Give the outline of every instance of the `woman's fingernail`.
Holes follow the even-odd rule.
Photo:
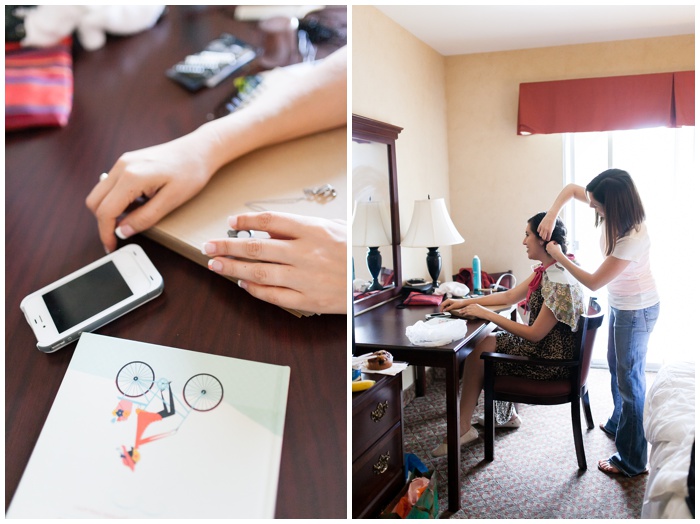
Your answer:
[[[124,240],[130,237],[135,234],[134,230],[131,226],[127,225],[120,225],[115,230],[115,235],[120,239]]]
[[[213,259],[208,261],[208,267],[212,270],[216,272],[219,272],[223,270],[223,265],[220,261]]]
[[[238,286],[245,290],[247,290],[248,286],[247,282],[246,282],[242,280],[238,280]]]
[[[231,228],[236,229],[237,229],[237,216],[229,216],[228,219],[228,223]]]
[[[216,253],[216,245],[213,243],[209,242],[202,244],[202,254],[207,255],[211,255]]]

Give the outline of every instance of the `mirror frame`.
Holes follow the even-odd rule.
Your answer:
[[[399,208],[395,143],[403,128],[358,115],[352,114],[352,140],[358,142],[373,142],[387,145],[387,165],[389,177],[390,210],[391,222],[392,250],[395,285],[372,295],[353,302],[354,315],[358,315],[371,307],[395,297],[400,293],[402,285],[401,258],[401,251],[400,247],[401,239],[399,219]]]

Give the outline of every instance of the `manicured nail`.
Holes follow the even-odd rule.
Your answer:
[[[213,243],[209,242],[202,244],[202,249],[201,251],[203,255],[212,255],[216,253],[216,245]]]
[[[212,271],[219,272],[223,270],[223,265],[220,261],[213,259],[208,261],[208,266]]]
[[[228,219],[228,223],[231,228],[236,229],[237,229],[237,216],[229,216]]]
[[[248,283],[242,280],[238,280],[238,286],[245,290],[249,289],[248,288]]]
[[[120,239],[124,240],[135,234],[134,230],[131,226],[127,225],[118,226],[115,230],[115,235]]]

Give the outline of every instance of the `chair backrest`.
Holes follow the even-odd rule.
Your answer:
[[[508,270],[503,272],[488,273],[488,276],[493,279],[496,284],[493,285],[494,291],[503,291],[515,287],[516,281],[515,277],[512,272],[512,270]],[[463,274],[458,273],[453,275],[453,281],[460,282],[464,282]]]
[[[604,314],[601,310],[601,307],[593,296],[590,300],[587,312],[579,318],[573,358],[580,361],[580,370],[578,380],[578,388],[586,384],[592,357],[593,348],[598,328],[602,325]]]
[[[495,281],[494,287],[495,291],[503,291],[499,288],[511,289],[515,287],[516,281],[515,277],[510,269],[504,272],[492,273],[490,275]]]

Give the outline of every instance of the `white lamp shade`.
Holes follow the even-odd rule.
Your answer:
[[[352,245],[362,247],[375,247],[391,245],[390,225],[390,221],[386,204],[380,201],[371,201],[367,202],[356,202],[352,223]]]
[[[402,242],[402,247],[435,247],[458,244],[465,241],[455,227],[449,215],[443,198],[429,199],[415,201],[413,213],[409,228]]]

